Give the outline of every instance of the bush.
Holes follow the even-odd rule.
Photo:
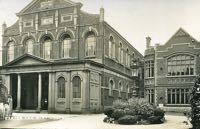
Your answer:
[[[116,109],[115,111],[114,109],[113,115],[112,113],[111,118],[114,118],[114,120],[117,120],[121,117],[125,116],[125,113],[123,109]]]
[[[151,124],[160,124],[164,122],[164,117],[160,116],[150,116],[152,117],[148,117],[147,119],[150,123]]]
[[[156,108],[154,111],[154,116],[160,116],[164,117],[165,115],[165,111],[159,108]]]
[[[121,124],[128,124],[128,125],[132,124],[136,124],[138,120],[138,117],[136,116],[126,115],[126,116],[119,118],[118,123]]]
[[[154,106],[150,104],[149,103],[146,99],[140,98],[133,98],[129,100],[129,106],[130,110],[133,110],[134,111],[136,115],[142,115],[144,119],[145,118],[146,118],[153,115],[154,111]]]
[[[114,109],[112,108],[107,108],[104,110],[104,114],[108,116],[109,117],[111,117],[112,113],[113,115]]]
[[[117,100],[113,102],[113,108],[116,109],[124,109],[128,108],[128,102],[123,101],[119,100]]]

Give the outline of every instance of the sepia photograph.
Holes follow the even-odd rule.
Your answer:
[[[200,14],[200,0],[13,0],[0,0],[0,118],[0,129],[200,129]]]

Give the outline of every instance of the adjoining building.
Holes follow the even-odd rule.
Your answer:
[[[181,108],[186,109],[186,107],[189,107],[189,95],[190,91],[194,84],[196,76],[200,73],[200,68],[198,64],[200,63],[200,43],[194,38],[181,28],[163,45],[159,45],[151,46],[151,38],[149,37],[146,38],[146,44],[147,48],[145,52],[145,61],[144,65],[145,73],[145,90],[146,88],[145,94],[149,101],[150,102],[160,106],[168,110],[180,110]]]
[[[124,100],[134,96],[141,96],[143,91],[139,92],[139,86],[142,90],[143,79],[142,74],[143,69],[139,62],[143,61],[143,56],[124,38],[104,20],[104,9],[100,8],[100,14],[90,14],[81,10],[82,4],[73,2],[69,0],[33,0],[33,1],[18,13],[17,12],[18,20],[14,25],[7,27],[6,23],[2,25],[3,31],[3,54],[2,58],[3,66],[1,67],[0,74],[4,77],[4,82],[13,98],[13,109],[19,112],[27,111],[39,112],[46,109],[49,112],[62,112],[71,113],[98,112],[107,106],[111,106],[113,101],[117,99]]]

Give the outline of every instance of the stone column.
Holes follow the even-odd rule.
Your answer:
[[[21,108],[21,76],[22,75],[18,74],[18,79],[17,92],[17,108],[16,108],[19,112]]]
[[[6,82],[1,82],[4,84],[5,83],[5,87],[6,86],[8,90],[8,94],[12,93],[10,92],[11,84],[11,75],[9,74],[7,75],[5,75],[5,81]]]
[[[52,111],[52,92],[51,94],[52,90],[52,73],[49,73],[49,85],[48,90],[49,88],[48,95],[48,112],[51,113]]]
[[[37,112],[40,112],[41,108],[41,101],[42,87],[42,77],[40,72],[38,75],[38,105]]]

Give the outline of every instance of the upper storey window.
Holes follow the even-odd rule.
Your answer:
[[[145,64],[145,73],[147,78],[154,77],[154,61],[152,60],[148,61],[146,61]]]
[[[52,41],[49,37],[45,37],[43,44],[43,55],[44,59],[50,59],[51,57],[51,47]]]
[[[45,0],[41,2],[40,7],[43,8],[48,8],[53,6],[53,0]]]
[[[26,42],[26,51],[27,53],[32,55],[33,53],[33,47],[34,41],[32,39],[28,39]]]
[[[185,55],[181,54],[183,55],[176,55],[169,58],[168,58],[167,62],[168,68],[168,76],[177,76],[190,75],[194,75],[194,68],[195,70],[194,61],[194,56],[186,55]]]
[[[119,48],[119,53],[118,51],[119,55],[119,61],[122,65],[123,63],[123,50],[122,43],[120,41]]]
[[[111,58],[115,58],[115,47],[114,38],[111,36],[110,35],[109,42],[109,57]]]
[[[72,41],[70,35],[66,34],[64,37],[63,41],[62,39],[62,42],[61,51],[62,49],[61,54],[62,58],[67,58],[71,57],[71,56],[70,52],[71,54]]]
[[[8,51],[7,59],[8,57],[8,62],[12,61],[13,59],[14,61],[14,42],[12,40],[10,43],[9,41],[7,48],[8,48],[7,53]]]
[[[90,56],[88,57],[92,56],[95,56],[96,54],[96,38],[94,33],[93,32],[89,32],[87,35],[86,40],[86,56]]]

